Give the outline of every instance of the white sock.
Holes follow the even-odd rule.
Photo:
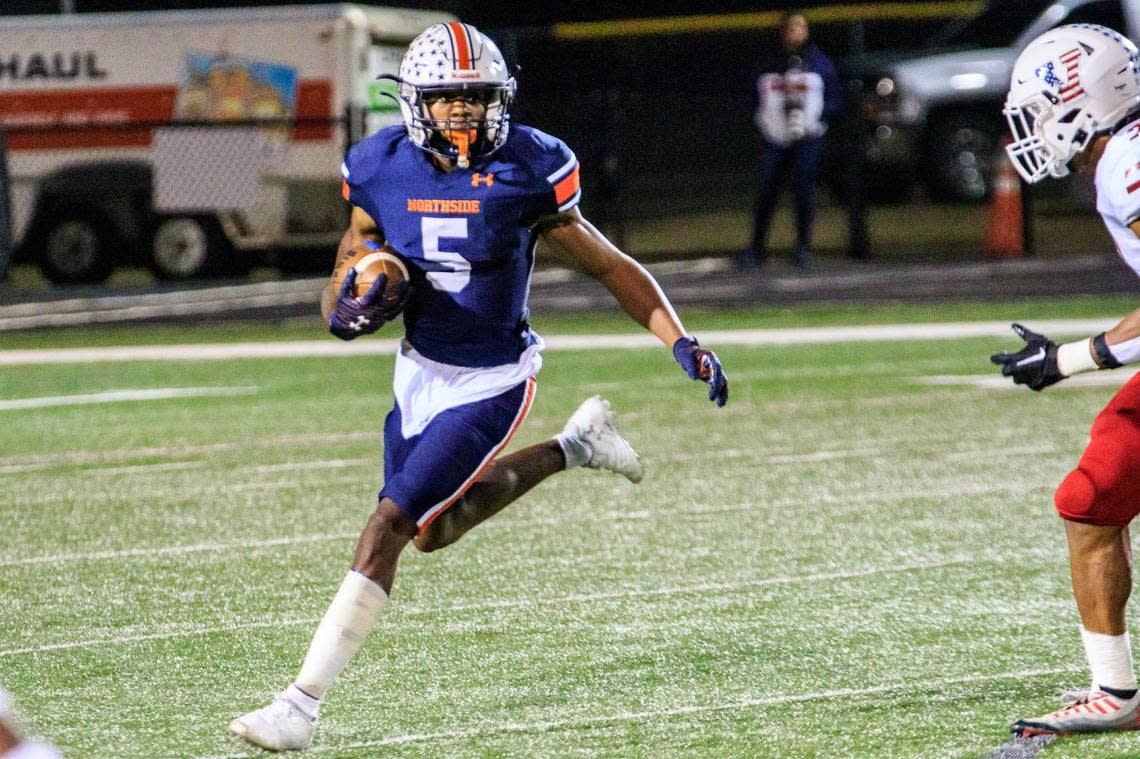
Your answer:
[[[592,446],[577,436],[563,432],[556,435],[555,439],[563,451],[566,463],[565,469],[570,469],[587,465],[592,455]]]
[[[283,695],[288,701],[312,721],[316,720],[319,714],[319,699],[313,697],[304,692],[294,684],[290,684]]]
[[[1090,632],[1081,625],[1081,637],[1091,671],[1093,687],[1102,686],[1118,690],[1137,690],[1137,680],[1134,671],[1128,631],[1121,635],[1112,635]]]
[[[316,631],[296,682],[295,686],[316,700],[320,699],[362,644],[364,639],[372,629],[388,597],[386,592],[376,583],[364,575],[354,571],[349,571]]]

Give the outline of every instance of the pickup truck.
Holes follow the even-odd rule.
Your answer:
[[[977,202],[988,195],[1006,126],[1001,111],[1016,56],[1029,42],[1049,29],[1063,24],[1094,23],[1112,28],[1135,40],[1140,29],[1140,0],[992,0],[974,16],[956,21],[937,33],[923,53],[887,63],[872,75],[865,75],[862,110],[868,132],[867,155],[869,169],[881,175],[918,177],[925,185],[932,199]]]

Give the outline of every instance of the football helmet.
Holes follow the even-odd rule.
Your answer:
[[[1089,145],[1095,135],[1113,130],[1140,105],[1140,71],[1137,48],[1132,42],[1109,28],[1092,24],[1062,25],[1045,33],[1029,44],[1016,60],[1004,109],[1013,137],[1006,150],[1015,168],[1027,182],[1034,183],[1048,175],[1059,178],[1069,174],[1068,163]]]
[[[494,42],[469,24],[454,22],[432,25],[412,41],[400,64],[398,82],[398,101],[409,138],[418,147],[457,163],[462,168],[469,166],[471,159],[490,155],[506,141],[509,128],[509,112],[517,84],[509,74],[505,60]],[[432,118],[428,105],[434,99],[468,97],[486,107],[482,119],[437,120]]]

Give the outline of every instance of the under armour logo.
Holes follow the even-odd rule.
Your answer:
[[[493,173],[489,173],[485,175],[475,172],[472,177],[471,184],[472,187],[477,187],[481,184],[484,184],[489,187],[493,186]]]
[[[1035,75],[1044,81],[1049,86],[1054,87],[1062,83],[1062,80],[1058,77],[1054,71],[1054,62],[1051,61],[1044,65],[1035,69]]]
[[[361,332],[365,326],[371,323],[369,319],[362,315],[359,315],[352,320],[347,326],[354,331]]]

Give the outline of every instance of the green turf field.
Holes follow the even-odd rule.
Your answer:
[[[718,411],[662,350],[556,351],[547,356],[534,409],[511,449],[550,437],[585,396],[601,392],[619,412],[619,426],[642,453],[648,473],[640,486],[593,470],[560,474],[449,549],[427,556],[408,550],[382,622],[327,697],[313,751],[324,756],[978,757],[1005,741],[1010,721],[1056,708],[1055,690],[1086,682],[1060,524],[1051,505],[1052,490],[1083,450],[1089,425],[1116,386],[1061,385],[1042,394],[978,386],[969,378],[992,373],[987,353],[1014,344],[1011,339],[724,348],[720,353],[733,385],[730,404]],[[259,754],[225,732],[230,718],[262,704],[295,675],[313,630],[339,583],[380,482],[380,427],[390,404],[390,359],[370,357],[0,367],[0,401],[161,388],[204,388],[233,394],[0,410],[0,567],[0,680],[37,728],[74,757],[182,757]],[[692,315],[695,329],[860,322],[860,308]],[[1124,302],[1041,302],[987,308],[977,319],[1123,315]],[[1140,754],[1140,734],[1057,741],[1038,757],[1116,757]],[[181,340],[320,338],[318,329],[192,329]],[[970,306],[890,307],[899,323],[969,318]],[[171,329],[87,332],[87,343],[159,342]],[[84,344],[75,332],[4,337],[6,347]],[[553,318],[540,323],[551,334],[580,328]],[[923,378],[963,374],[962,383],[925,384]],[[598,316],[588,324],[609,332],[622,322]]]

